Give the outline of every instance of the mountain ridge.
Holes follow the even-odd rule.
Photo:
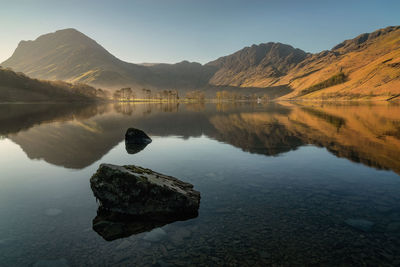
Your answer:
[[[400,37],[400,26],[390,26],[370,33],[364,33],[352,39],[345,40],[331,49],[312,54],[286,44],[270,42],[246,47],[233,53],[202,65],[196,62],[183,61],[175,64],[158,63],[154,64],[135,64],[122,61],[111,54],[94,40],[74,29],[66,29],[43,35],[32,41],[22,41],[9,59],[1,64],[36,78],[54,80],[63,80],[75,83],[87,83],[94,86],[104,86],[111,89],[126,86],[137,88],[173,88],[177,89],[190,88],[221,87],[265,88],[266,93],[270,87],[288,87],[288,93],[279,99],[301,98],[310,99],[356,99],[360,98],[377,99],[388,99],[400,94]],[[346,78],[337,83],[326,82],[341,73]]]
[[[192,63],[185,61],[174,64],[157,64],[148,66],[125,62],[115,57],[94,40],[75,29],[69,28],[42,35],[32,41],[21,41],[11,57],[2,63],[3,66],[12,68],[34,78],[49,80],[63,80],[75,83],[86,83],[95,86],[117,88],[125,86],[140,87],[146,86],[155,87],[159,87],[165,85],[170,87],[177,86],[186,86],[192,79],[199,79],[194,85],[197,86],[205,84],[209,78],[208,68],[199,69],[198,63]],[[171,68],[165,70],[166,65]],[[203,76],[207,78],[201,80]],[[181,70],[185,70],[184,74]]]
[[[219,69],[210,81],[211,84],[216,85],[225,85],[238,86],[245,85],[255,78],[254,76],[267,76],[273,79],[285,75],[293,67],[305,59],[308,54],[302,50],[286,44],[271,42],[269,42],[244,48],[230,55],[218,58],[217,60],[208,63],[205,65],[215,66]],[[272,81],[270,85],[274,85]],[[228,80],[234,80],[233,82]]]

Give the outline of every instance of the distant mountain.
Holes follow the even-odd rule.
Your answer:
[[[280,86],[287,86],[293,91],[281,97],[281,99],[303,98],[308,99],[373,99],[377,100],[394,99],[400,97],[400,26],[377,30],[372,33],[366,33],[336,45],[333,49],[314,54],[309,54],[286,45],[271,43],[248,47],[228,56],[206,64],[209,65],[218,66],[219,69],[210,81],[211,84],[222,86],[261,87]]]
[[[30,78],[21,73],[16,73],[11,70],[0,68],[0,103],[9,102],[68,102],[74,101],[75,102],[83,102],[100,100],[106,96],[106,92],[102,90],[94,88],[90,86],[82,84],[72,84],[60,81],[42,81]]]
[[[206,66],[216,66],[218,70],[209,82],[214,85],[225,85],[247,87],[263,87],[272,86],[280,77],[284,76],[294,67],[305,59],[309,54],[299,49],[296,49],[289,45],[278,43],[264,43],[266,44],[254,45],[238,51],[231,55],[220,58],[207,64]]]
[[[62,30],[41,36],[34,41],[21,41],[13,55],[1,65],[26,73],[30,77],[44,79],[83,83],[112,89],[127,86],[139,89],[145,87],[151,89],[177,89],[181,91],[196,89],[221,90],[221,86],[230,90],[234,87],[257,89],[257,94],[271,93],[271,96],[286,99],[302,98],[309,99],[392,99],[400,98],[400,26],[387,28],[364,34],[336,45],[333,49],[314,54],[304,52],[289,45],[278,43],[268,43],[247,47],[234,53],[203,65],[185,61],[175,64],[133,64],[122,61],[112,55],[96,42],[73,28]],[[249,89],[241,92],[254,92]]]
[[[21,41],[12,56],[0,65],[22,72],[31,77],[50,80],[64,80],[70,82],[74,82],[85,83],[97,86],[102,86],[114,88],[119,88],[123,86],[128,86],[140,88],[144,86],[155,87],[182,87],[189,86],[193,87],[204,86],[212,76],[214,72],[212,67],[203,68],[199,63],[190,63],[186,61],[175,64],[165,64],[141,65],[124,62],[112,55],[99,44],[82,33],[74,29],[66,29],[43,35],[32,41]]]

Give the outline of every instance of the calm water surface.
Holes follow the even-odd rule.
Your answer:
[[[276,103],[267,105],[243,104],[153,104],[88,106],[60,105],[0,105],[0,266],[119,266],[230,265],[234,266],[297,265],[400,265],[400,106],[384,104],[371,104],[354,105]],[[145,232],[109,241],[92,229],[92,220],[96,217],[98,205],[90,188],[89,179],[101,163],[135,164],[191,182],[201,194],[199,217],[185,221],[179,221]],[[154,141],[143,150],[134,154],[125,148],[124,135],[128,127],[143,129]]]

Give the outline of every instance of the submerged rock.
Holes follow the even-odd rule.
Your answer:
[[[93,229],[106,240],[112,240],[148,231],[174,221],[191,219],[198,216],[198,210],[200,202],[200,192],[193,190],[193,185],[181,181],[173,177],[164,175],[145,168],[131,165],[129,166],[120,166],[108,164],[101,164],[99,168],[90,180],[92,191],[100,203],[96,218],[93,221]]]
[[[371,231],[373,226],[374,226],[374,223],[370,221],[363,219],[348,219],[344,222],[348,225],[354,228],[355,229],[365,232],[367,232]]]
[[[146,145],[152,142],[152,139],[145,133],[141,130],[133,128],[129,128],[126,133],[125,136],[125,143],[128,144],[144,144]]]
[[[156,228],[147,233],[146,234],[143,238],[143,240],[149,241],[152,242],[157,242],[164,238],[167,235],[165,231],[161,228]]]

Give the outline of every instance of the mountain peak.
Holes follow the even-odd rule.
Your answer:
[[[288,63],[297,63],[303,60],[307,55],[307,53],[300,49],[293,48],[293,47],[287,44],[283,44],[278,42],[267,42],[269,43],[254,44],[250,47],[246,47],[230,55],[222,57],[214,61],[207,63],[207,64],[216,66],[221,67],[228,67],[228,65],[234,64],[238,65],[239,62],[242,66],[247,68],[251,66],[255,66],[261,64],[273,65],[277,62],[283,60],[288,60]]]
[[[289,45],[276,42],[267,42],[269,43],[254,44],[250,47],[246,47],[232,54],[208,63],[205,65],[217,67],[219,70],[210,82],[215,85],[222,85],[228,83],[235,86],[243,86],[250,80],[255,78],[259,79],[261,77],[273,80],[286,74],[291,69],[306,58],[309,54],[304,51],[293,47]]]
[[[203,68],[202,64],[191,62],[183,62],[175,64],[160,64],[140,65],[124,62],[112,55],[94,40],[74,28],[69,28],[42,35],[32,41],[22,41],[9,59],[2,63],[5,67],[10,67],[16,71],[22,72],[31,77],[35,78],[51,80],[62,80],[75,83],[76,82],[111,88],[123,87],[127,86],[134,87],[154,86],[175,87],[179,86],[184,87],[193,86],[198,87],[207,83],[213,74],[214,68]]]
[[[93,46],[97,46],[100,47],[100,45],[95,41],[86,35],[79,31],[73,28],[68,28],[66,29],[58,30],[52,33],[45,34],[38,37],[34,42],[43,43],[49,43],[54,45],[57,44],[81,45]]]
[[[117,64],[121,66],[125,64],[113,56],[94,40],[75,29],[71,28],[67,28],[43,35],[32,41],[21,41],[11,57],[2,63],[4,66],[11,67],[15,70],[23,72],[32,77],[44,79],[59,80],[67,80],[71,81],[75,78],[89,71],[94,71],[100,68],[107,70],[111,69],[110,65]]]

